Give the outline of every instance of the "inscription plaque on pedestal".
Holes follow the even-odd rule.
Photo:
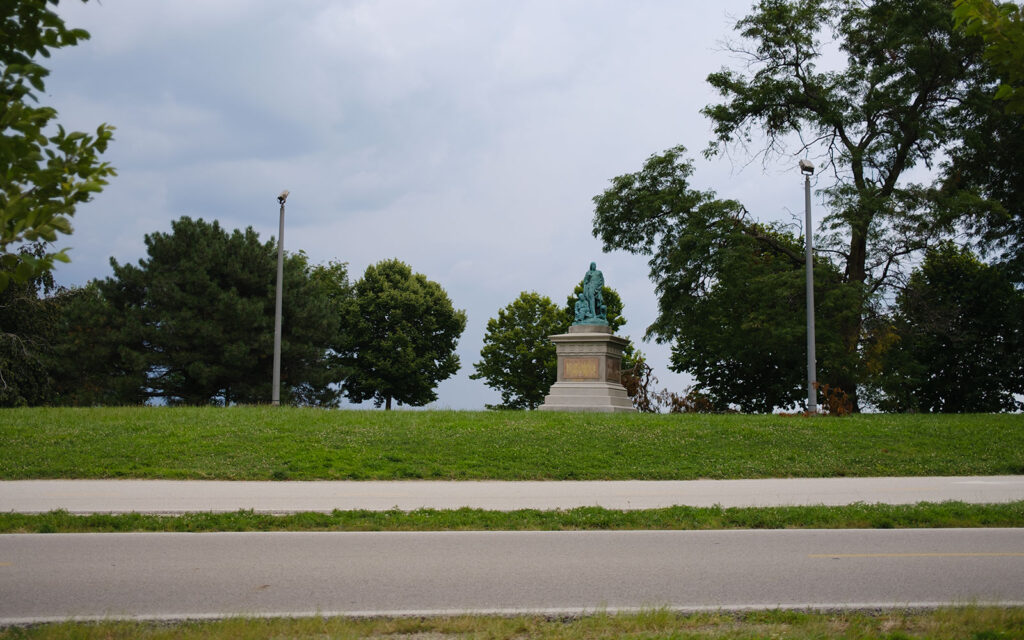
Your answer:
[[[598,358],[594,357],[573,357],[563,359],[563,379],[574,381],[600,380],[600,363]]]

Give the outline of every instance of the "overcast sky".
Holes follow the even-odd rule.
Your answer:
[[[84,3],[66,0],[58,9],[70,26],[88,29],[92,40],[53,55],[45,102],[57,108],[65,128],[90,131],[103,122],[116,126],[115,140],[105,157],[120,174],[74,217],[74,234],[57,245],[71,247],[72,264],[57,267],[58,283],[73,286],[110,275],[109,257],[133,263],[145,256],[144,234],[169,230],[171,221],[184,215],[219,220],[226,229],[254,227],[265,240],[277,235],[277,193],[288,188],[285,249],[306,251],[314,262],[345,261],[356,280],[369,264],[395,256],[442,285],[469,321],[458,347],[463,370],[439,387],[436,408],[477,409],[499,400],[498,393],[468,378],[479,358],[487,320],[527,289],[562,303],[594,260],[624,301],[625,334],[647,354],[662,385],[681,391],[690,378],[667,371],[668,346],[639,343],[657,311],[645,257],[604,253],[591,232],[594,198],[614,176],[638,170],[648,156],[680,143],[688,148],[698,167],[692,185],[740,200],[759,219],[792,221],[803,210],[802,179],[794,161],[769,166],[726,158],[702,159],[712,129],[698,110],[717,99],[704,80],[711,71],[740,64],[721,48],[734,22],[748,12],[750,1],[684,2],[677,0],[459,0],[350,2],[321,0],[107,0]]]

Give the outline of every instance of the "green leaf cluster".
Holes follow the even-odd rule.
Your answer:
[[[537,293],[524,291],[506,307],[498,311],[497,317],[488,320],[480,361],[474,364],[475,372],[469,378],[486,380],[486,385],[501,392],[501,405],[488,405],[488,409],[535,409],[542,404],[549,389],[556,379],[557,356],[554,343],[548,340],[548,336],[566,332],[570,322],[566,317],[565,312],[548,297]]]
[[[956,27],[964,30],[968,34],[982,37],[985,44],[985,57],[1000,77],[1001,81],[993,97],[1005,102],[1009,111],[1024,115],[1024,8],[1013,2],[996,2],[992,0],[954,0],[953,16]]]
[[[394,258],[369,266],[354,288],[354,303],[349,324],[354,351],[345,361],[351,372],[342,385],[349,400],[358,403],[373,399],[375,406],[391,409],[393,400],[401,405],[422,406],[436,399],[436,385],[459,371],[460,361],[454,350],[466,324],[466,312],[456,309],[442,287],[422,274],[413,272],[410,266]]]
[[[81,29],[69,29],[51,7],[57,5],[57,0],[13,0],[0,4],[0,292],[12,283],[23,283],[52,269],[55,261],[69,261],[66,250],[19,251],[27,243],[53,243],[62,234],[71,234],[71,219],[78,205],[88,202],[116,174],[112,166],[98,159],[112,139],[113,127],[103,124],[92,134],[67,131],[55,121],[58,113],[53,108],[37,104],[39,95],[45,92],[44,80],[49,71],[36,62],[37,57],[49,57],[51,50],[74,45],[90,36]]]

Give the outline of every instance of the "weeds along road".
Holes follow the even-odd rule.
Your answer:
[[[929,605],[951,603],[1024,603],[1024,529],[909,529],[900,530],[819,530],[351,533],[37,534],[0,536],[0,623],[68,618],[179,618],[229,615],[416,614],[448,612],[617,610],[665,606],[683,609]]]

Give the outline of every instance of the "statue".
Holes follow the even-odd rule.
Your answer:
[[[588,324],[595,325],[607,325],[607,308],[604,302],[602,290],[604,283],[603,273],[596,268],[596,262],[591,262],[589,271],[585,275],[583,281],[583,290],[578,296],[575,306],[575,320],[574,325]]]

